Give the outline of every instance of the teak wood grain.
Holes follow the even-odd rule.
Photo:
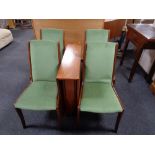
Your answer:
[[[81,46],[79,45],[74,44],[70,44],[66,46],[66,50],[65,50],[63,58],[61,62],[61,64],[58,71],[57,78],[57,79],[62,80],[76,80],[80,79],[80,67],[82,54],[81,53]]]
[[[60,100],[61,103],[64,108],[65,112],[70,113],[77,109],[76,108],[78,103],[80,86],[81,70],[80,71],[81,66],[82,50],[81,46],[77,44],[68,44],[66,47],[61,63],[57,74],[57,80],[59,92]]]

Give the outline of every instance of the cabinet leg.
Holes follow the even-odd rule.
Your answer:
[[[80,125],[80,109],[77,109],[77,127],[81,126]]]
[[[154,61],[151,68],[149,73],[146,79],[149,84],[151,84],[153,75],[154,75],[155,71],[155,59]]]

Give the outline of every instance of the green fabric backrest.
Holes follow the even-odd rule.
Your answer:
[[[110,30],[98,29],[87,29],[86,32],[86,43],[91,42],[107,42],[108,41],[109,31]]]
[[[32,71],[32,75],[33,81],[56,81],[57,68],[58,64],[58,44],[55,42],[50,41],[36,40],[32,40],[30,43],[30,53],[31,57]]]
[[[57,42],[61,43],[60,44],[60,49],[61,55],[62,57],[64,45],[63,44],[63,30],[59,29],[43,29],[41,30],[42,36],[42,40],[51,40]]]
[[[101,43],[98,42],[94,43],[88,43],[87,45],[85,65],[85,81],[90,82],[111,82],[112,78],[113,66],[115,54],[115,48],[116,44],[114,43],[106,42],[108,43]]]

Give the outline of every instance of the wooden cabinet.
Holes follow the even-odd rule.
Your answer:
[[[63,107],[67,113],[71,113],[71,112],[75,111],[78,103],[79,94],[80,86],[80,77],[81,77],[80,73],[81,63],[81,46],[76,44],[71,44],[67,45],[63,56],[62,61],[57,74],[57,80],[59,91],[60,102]]]
[[[135,73],[137,66],[141,56],[144,49],[155,49],[155,28],[150,24],[129,24],[128,26],[127,24],[128,31],[126,37],[126,41],[124,46],[123,55],[121,60],[121,64],[123,64],[124,59],[128,45],[129,41],[130,41],[136,46],[135,55],[135,60],[132,67],[129,78],[129,82],[131,82]],[[155,67],[155,61],[152,66],[150,72],[147,78],[148,83],[151,80],[154,73]]]
[[[105,19],[104,24],[104,28],[110,30],[110,39],[121,36],[122,29],[125,24],[125,21],[127,20],[123,19]],[[127,23],[131,23],[134,21],[132,19],[128,19],[127,22]]]

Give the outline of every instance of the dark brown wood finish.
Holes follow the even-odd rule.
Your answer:
[[[115,79],[116,81],[115,76],[115,68],[117,60],[118,44],[116,44],[115,50],[115,54],[113,66],[112,80],[112,84],[111,82],[112,86],[112,87],[118,99],[123,110],[124,112],[124,106],[122,105],[124,105],[120,97],[117,93],[116,89],[115,88]]]
[[[42,29],[40,29],[40,40],[42,40]]]
[[[105,19],[104,24],[104,29],[106,29],[110,30],[109,39],[110,41],[110,39],[120,37],[122,32],[122,29],[125,24],[126,20],[124,19]],[[127,23],[133,23],[133,20],[132,19],[128,19]]]
[[[17,113],[20,118],[23,128],[26,128],[26,125],[25,121],[24,116],[21,109],[15,108],[15,109]]]
[[[119,113],[118,114],[115,126],[115,132],[117,133],[119,125],[120,122],[123,115],[124,111]]]
[[[58,126],[61,127],[61,112],[62,110],[60,106],[60,99],[58,93],[57,95],[56,106],[57,118]]]
[[[124,105],[122,101],[115,88],[115,79],[116,81],[115,76],[115,67],[117,59],[118,45],[119,44],[116,44],[115,49],[115,53],[113,66],[112,79],[112,83],[111,84],[115,94],[117,97],[122,108],[122,112],[119,112],[117,118],[115,126],[115,132],[117,133],[119,125],[123,115],[124,111],[124,106],[122,105]]]
[[[58,69],[61,63],[61,56],[60,47],[60,43],[58,42],[57,46],[58,44]]]
[[[30,81],[33,81],[32,72],[32,68],[31,59],[30,46],[30,41],[28,44],[28,60],[30,71],[29,78],[30,76]]]
[[[151,68],[149,73],[146,79],[148,83],[151,83],[152,82],[152,78],[155,72],[155,59],[154,61]]]
[[[131,82],[135,73],[136,69],[138,65],[139,60],[143,51],[143,49],[155,49],[155,28],[150,24],[131,24],[127,25],[128,29],[125,45],[123,51],[122,60],[121,58],[120,65],[122,65],[123,64],[124,58],[126,54],[127,48],[129,41],[130,41],[136,46],[136,50],[135,52],[136,54],[134,63],[132,67],[128,81]]]
[[[113,66],[112,79],[112,83],[114,86],[115,82],[115,66],[117,58],[118,44],[116,44],[115,49],[115,53]]]
[[[82,49],[80,45],[76,44],[68,44],[66,47],[59,69],[57,75],[57,81],[59,88],[59,95],[61,99],[60,103],[61,102],[63,104],[62,106],[66,109],[64,110],[68,113],[70,113],[77,109],[76,108],[78,103],[79,94],[80,84],[80,72],[81,62],[82,52],[81,54]]]
[[[155,95],[155,79],[150,86],[150,88],[153,94]]]

